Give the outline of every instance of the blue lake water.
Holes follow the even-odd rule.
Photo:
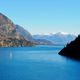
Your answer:
[[[17,48],[0,48],[0,80],[80,80],[80,62],[68,59],[68,58],[58,55],[58,52],[64,47],[62,46],[36,46],[34,47],[25,47],[19,48],[21,47]]]

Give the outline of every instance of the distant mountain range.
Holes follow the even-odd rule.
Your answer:
[[[62,33],[64,32],[60,32],[53,34],[51,33],[47,35],[42,34],[44,35],[41,34],[37,35],[32,35],[26,30],[22,27],[18,25],[16,25],[16,29],[18,33],[19,32],[20,35],[24,36],[25,39],[29,41],[33,42],[38,45],[67,45],[65,44],[69,43],[74,40],[77,36],[72,34]]]
[[[17,32],[21,35],[28,41],[34,42],[36,45],[53,45],[53,42],[50,41],[45,39],[36,39],[26,30],[21,26],[20,25],[16,25],[16,28]]]
[[[59,45],[64,45],[71,42],[72,41],[76,38],[76,35],[68,34],[66,34],[61,32],[57,32],[59,33],[45,35],[44,34],[42,35],[38,34],[40,35],[33,35],[33,38],[36,39],[44,39],[50,41],[54,44]]]
[[[53,34],[46,35],[42,34],[44,35],[32,35],[26,30],[21,26],[20,25],[16,25],[6,16],[1,13],[0,14],[0,46],[27,46],[36,44],[37,45],[64,45],[70,42],[76,38],[76,36],[71,34],[66,34],[61,32]]]
[[[37,45],[56,45],[54,43],[48,40],[44,39],[35,39],[36,46]]]

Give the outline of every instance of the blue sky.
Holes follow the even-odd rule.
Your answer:
[[[75,34],[79,34],[80,32],[80,0],[1,0],[0,3],[0,12],[3,13],[9,17],[13,22],[22,26],[26,29],[33,34],[44,33],[48,33],[61,32],[65,32]]]

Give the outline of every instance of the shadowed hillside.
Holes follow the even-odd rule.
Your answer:
[[[67,46],[63,48],[59,53],[61,55],[65,56],[78,60],[80,60],[80,34],[76,39],[69,44],[65,45]]]

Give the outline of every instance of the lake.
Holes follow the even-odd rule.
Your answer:
[[[80,80],[80,62],[73,60],[67,58],[60,55],[58,55],[58,52],[64,47],[62,46],[37,46],[33,47],[24,47],[20,48],[22,47],[14,48],[0,48],[0,80]]]

